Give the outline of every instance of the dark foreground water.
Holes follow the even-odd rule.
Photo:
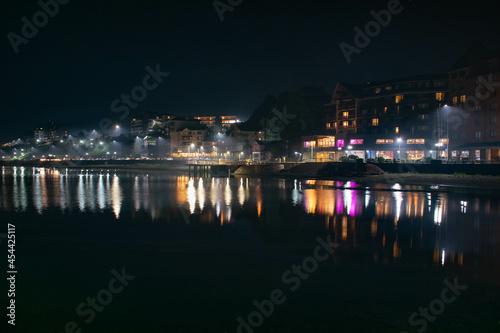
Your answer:
[[[9,223],[15,225],[15,297],[6,297],[9,286],[3,278],[1,332],[376,332],[500,332],[500,197],[496,192],[480,193],[443,187],[409,186],[394,183],[382,184],[266,178],[262,179],[195,179],[163,172],[152,173],[110,170],[55,170],[54,169],[2,168],[0,183],[0,233],[7,234]],[[4,234],[0,241],[3,276],[9,276],[7,239]],[[15,299],[15,326],[7,325],[8,301]]]

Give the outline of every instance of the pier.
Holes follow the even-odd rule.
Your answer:
[[[187,163],[189,176],[198,177],[225,177],[233,175],[255,175],[278,174],[283,170],[288,170],[292,167],[303,163],[300,162],[276,162],[266,161],[249,163],[245,161],[188,161]]]

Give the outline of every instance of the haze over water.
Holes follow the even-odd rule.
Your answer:
[[[16,223],[19,268],[18,315],[42,319],[36,322],[19,321],[22,331],[62,331],[67,321],[76,321],[84,332],[153,332],[176,331],[237,332],[237,316],[245,318],[255,309],[252,301],[268,299],[272,289],[280,288],[286,292],[286,300],[255,332],[368,332],[417,331],[408,321],[408,316],[440,296],[445,278],[452,282],[454,278],[469,287],[432,322],[428,322],[428,332],[471,332],[473,320],[485,332],[498,330],[500,317],[500,271],[498,263],[500,256],[500,198],[496,193],[477,194],[470,191],[390,183],[384,184],[269,178],[193,178],[165,173],[98,169],[89,170],[3,167],[1,177],[0,215],[5,223]],[[77,305],[104,288],[110,277],[110,271],[123,267],[137,278],[89,324],[74,312]],[[325,239],[329,235],[340,246],[293,293],[282,280],[283,273],[313,253],[318,237]]]

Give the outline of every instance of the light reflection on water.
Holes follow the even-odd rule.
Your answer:
[[[474,276],[487,276],[495,281],[500,281],[499,268],[490,268],[495,258],[500,257],[499,248],[495,240],[500,238],[500,228],[497,221],[500,214],[498,197],[438,192],[416,186],[403,188],[400,184],[376,184],[368,186],[353,182],[302,180],[293,179],[217,178],[192,178],[185,176],[172,176],[161,173],[119,172],[104,170],[80,170],[13,167],[2,169],[0,211],[26,212],[32,210],[40,214],[49,209],[57,209],[64,213],[76,211],[99,214],[110,211],[117,220],[126,217],[140,222],[148,219],[155,222],[182,223],[179,206],[187,207],[193,222],[218,224],[222,226],[234,223],[237,218],[243,218],[276,228],[297,222],[306,224],[309,218],[324,219],[324,228],[334,235],[336,241],[346,244],[345,248],[354,251],[363,243],[375,242],[380,250],[373,252],[373,262],[399,259],[408,251],[419,247],[431,249],[431,261],[437,265],[453,265],[463,270],[472,270]]]

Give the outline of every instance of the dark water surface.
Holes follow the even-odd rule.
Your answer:
[[[3,225],[0,233],[7,233],[7,223],[14,224],[16,229],[16,327],[6,325],[5,313],[1,326],[8,332],[393,332],[500,332],[500,195],[494,191],[487,193],[391,183],[385,184],[264,178],[260,179],[196,178],[160,172],[61,169],[3,168],[0,183],[0,217]],[[3,237],[1,245],[5,273],[7,269],[7,244]],[[2,293],[9,288],[3,278]],[[7,298],[3,297],[2,309],[7,306]]]

